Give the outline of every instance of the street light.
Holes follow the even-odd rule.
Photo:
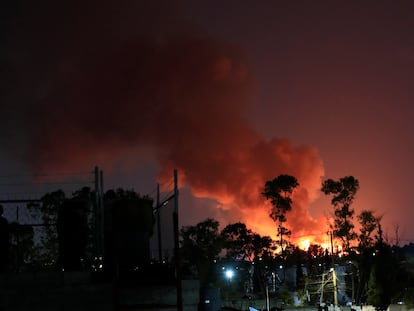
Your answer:
[[[234,270],[230,268],[225,268],[223,267],[225,279],[227,280],[226,291],[225,289],[226,294],[225,295],[227,300],[229,300],[231,289],[232,285],[231,284],[232,279],[234,276]]]
[[[231,279],[232,279],[234,275],[234,271],[230,269],[226,269],[228,270],[225,270],[225,275],[228,280],[231,281]]]

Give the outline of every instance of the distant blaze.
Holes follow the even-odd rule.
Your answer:
[[[311,243],[309,239],[304,239],[306,240],[300,240],[298,244],[300,246],[298,247],[304,250],[308,250],[309,247]]]
[[[45,63],[60,70],[45,70],[43,79],[34,79],[33,93],[21,100],[27,104],[18,111],[20,116],[31,116],[12,123],[24,132],[21,143],[25,162],[33,172],[52,171],[75,171],[91,168],[98,165],[107,171],[121,167],[126,171],[133,171],[147,149],[159,167],[159,179],[170,178],[173,169],[179,169],[180,185],[190,188],[195,197],[209,198],[217,203],[214,217],[223,225],[242,221],[255,232],[276,238],[277,226],[270,217],[271,206],[261,195],[265,182],[281,174],[288,174],[296,177],[300,185],[294,195],[292,211],[287,215],[287,225],[294,235],[310,235],[321,231],[322,224],[309,213],[309,206],[318,196],[324,169],[318,150],[311,146],[298,145],[279,137],[266,138],[251,126],[247,112],[256,102],[257,86],[243,51],[237,47],[214,39],[203,33],[179,33],[180,27],[154,33],[127,26],[136,24],[136,18],[119,22],[119,32],[113,33],[107,31],[107,18],[93,15],[95,23],[86,23],[90,29],[83,32],[77,31],[79,25],[62,24],[63,35],[52,39],[59,51],[56,55],[45,50],[38,63]],[[50,39],[45,32],[44,43],[38,46],[46,46]],[[25,68],[24,72],[38,72],[32,68]],[[28,44],[38,40],[22,40]],[[119,33],[123,33],[124,40],[119,40]],[[52,15],[42,18],[55,20]],[[28,51],[36,46],[27,46]]]

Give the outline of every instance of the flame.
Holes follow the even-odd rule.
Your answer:
[[[326,249],[330,250],[330,244],[328,243],[321,243],[319,244],[325,251]]]
[[[71,55],[73,49],[61,49],[63,54],[51,57],[46,50],[42,55],[48,60],[57,60],[50,65],[58,68],[64,61],[71,74],[57,71],[34,82],[55,81],[51,84],[35,84],[31,89],[44,91],[41,96],[36,92],[25,96],[18,114],[32,118],[22,118],[16,127],[22,131],[20,148],[7,148],[28,156],[23,160],[30,171],[82,171],[98,165],[105,170],[121,168],[129,173],[138,166],[140,160],[154,159],[159,169],[160,184],[165,176],[170,179],[172,170],[178,168],[180,187],[189,186],[194,197],[207,198],[218,203],[208,216],[216,219],[223,225],[241,221],[255,232],[277,239],[277,226],[269,216],[270,207],[261,194],[265,182],[281,174],[296,176],[300,185],[294,194],[292,210],[288,216],[288,229],[300,236],[312,234],[323,225],[309,212],[309,206],[318,196],[325,169],[316,147],[299,145],[280,137],[265,137],[250,124],[248,113],[257,99],[257,84],[244,52],[229,44],[202,34],[189,32],[184,34],[167,29],[156,35],[150,33],[130,32],[125,21],[122,34],[129,40],[119,40],[118,36],[109,36],[97,21],[92,28],[78,36],[65,35],[76,38],[71,44],[89,53]],[[64,24],[64,29],[70,31],[79,28]],[[95,40],[88,40],[92,32]],[[198,214],[192,210],[191,217]],[[194,224],[194,218],[187,221]],[[28,102],[25,97],[34,99]],[[295,238],[288,241],[296,243]]]
[[[311,243],[309,239],[305,239],[300,241],[299,240],[298,246],[299,244],[299,248],[300,248],[306,251],[306,249],[307,251]]]

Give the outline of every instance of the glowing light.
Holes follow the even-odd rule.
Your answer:
[[[234,275],[234,271],[229,269],[225,271],[226,278],[230,280],[231,280]]]
[[[306,239],[299,242],[299,247],[304,250],[308,250],[308,249],[310,245],[310,240]]]
[[[330,244],[328,243],[324,243],[320,244],[321,248],[325,250],[328,249],[330,249]]]

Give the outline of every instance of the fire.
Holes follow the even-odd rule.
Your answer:
[[[303,224],[299,232],[292,227],[292,234],[289,236],[283,236],[284,243],[289,243],[300,248],[301,249],[307,251],[311,245],[318,245],[324,250],[328,248],[330,249],[330,244],[328,235],[326,235],[326,227],[325,229],[321,223],[321,227],[310,226],[306,228]],[[278,224],[273,221],[269,216],[266,207],[255,208],[255,213],[250,213],[241,217],[242,221],[246,223],[246,226],[254,232],[258,233],[263,236],[269,236],[275,241],[280,242],[280,237],[278,234]]]
[[[307,251],[310,245],[311,244],[309,239],[305,239],[300,241],[299,242],[299,248],[300,248],[306,251],[306,249]]]

